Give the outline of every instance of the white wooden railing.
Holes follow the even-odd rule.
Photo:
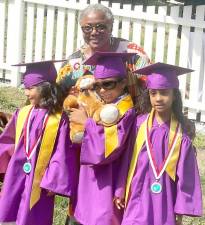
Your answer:
[[[135,6],[132,11],[131,6],[124,4],[122,9],[118,3],[113,3],[111,9],[115,17],[113,31],[113,35],[129,39],[143,47],[153,62],[164,62],[192,68],[196,71],[190,75],[180,77],[180,88],[182,92],[184,102],[184,106],[188,108],[188,114],[190,119],[195,119],[200,112],[200,121],[205,121],[205,71],[204,67],[205,63],[205,21],[204,17],[205,13],[205,6],[199,6],[194,10],[189,6],[174,6],[170,7],[162,6],[157,9],[155,6],[150,6],[145,9],[141,6]],[[19,86],[21,79],[21,74],[19,69],[10,65],[23,61],[27,62],[53,58],[58,59],[66,58],[77,48],[83,43],[81,30],[77,20],[79,11],[86,7],[87,0],[17,0],[0,0],[0,82],[15,86]],[[108,6],[108,1],[101,1],[101,4]],[[99,0],[90,0],[90,3],[97,3]],[[57,64],[57,69],[61,66]]]

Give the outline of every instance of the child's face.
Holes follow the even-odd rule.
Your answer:
[[[32,87],[28,89],[25,89],[25,94],[29,100],[32,105],[37,106],[40,102],[40,94],[37,87],[35,86]]]
[[[124,90],[126,86],[126,81],[125,79],[113,78],[109,78],[105,79],[96,79],[95,83],[94,84],[94,89],[98,94],[107,104],[110,103],[114,102],[116,99],[124,93]]]
[[[174,98],[174,96],[173,89],[150,89],[149,91],[150,101],[152,106],[155,110],[156,112],[161,113],[167,113],[172,109],[172,105]]]

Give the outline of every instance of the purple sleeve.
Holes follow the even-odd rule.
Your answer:
[[[117,171],[116,184],[114,196],[120,198],[124,198],[125,194],[125,190],[126,186],[128,173],[131,159],[133,147],[134,138],[132,138],[128,143],[127,141],[127,148],[125,152],[121,157],[121,158],[119,162],[119,170]],[[134,135],[132,136],[134,137]]]
[[[144,122],[147,117],[147,114],[142,114],[135,116],[134,124],[132,128],[132,130],[129,136],[133,138],[129,138],[129,140],[126,145],[127,149],[125,153],[126,154],[123,154],[121,159],[119,169],[117,173],[118,173],[116,184],[116,186],[114,196],[120,198],[124,198],[125,196],[125,192],[127,180],[128,172],[129,170],[132,157],[134,146],[139,128],[143,122]]]
[[[140,122],[138,117],[136,117],[130,135],[133,138],[129,138],[129,140],[126,145],[127,148],[125,153],[121,156],[119,167],[119,169],[117,173],[118,174],[116,182],[116,186],[114,196],[123,199],[125,196],[125,192],[127,180],[128,173],[130,166],[130,164],[132,157],[134,146],[136,140],[137,132],[139,128],[139,124]],[[143,120],[145,119],[141,119],[141,123]]]
[[[16,123],[18,111],[16,111],[6,126],[3,132],[0,136],[0,173],[5,173],[8,164],[15,147],[15,141]]]
[[[118,135],[118,147],[115,149],[113,151],[108,157],[105,157],[105,144],[104,127],[101,125],[96,124],[94,120],[92,119],[88,119],[85,128],[85,132],[81,148],[81,157],[80,155],[81,164],[88,164],[93,165],[104,164],[108,164],[118,158],[125,149],[126,151],[126,143],[128,139],[133,123],[135,117],[135,113],[134,109],[132,109],[127,112],[117,125]]]
[[[54,152],[52,156],[47,169],[46,170],[40,185],[42,189],[43,188],[53,192],[60,195],[66,196],[70,196],[73,189],[73,185],[77,184],[76,183],[78,167],[77,162],[77,152],[75,148],[72,144],[69,137],[69,126],[68,121],[65,115],[63,115],[58,133],[58,135],[56,140]]]
[[[195,150],[190,140],[186,137],[182,142],[180,159],[178,163],[177,174],[177,193],[175,205],[175,213],[177,214],[193,216],[201,216],[202,214],[202,194],[199,173],[195,154]]]

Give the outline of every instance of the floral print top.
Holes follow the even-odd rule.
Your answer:
[[[150,63],[150,59],[149,58],[142,48],[136,44],[128,41],[124,39],[112,37],[112,51],[119,52],[133,52],[137,54],[131,59],[127,62],[128,74],[128,84],[130,93],[134,98],[137,94],[136,85],[136,76],[133,76],[130,72],[143,67]],[[84,75],[93,74],[95,67],[96,66],[84,65],[83,62],[85,60],[84,53],[85,46],[82,46],[79,50],[75,52],[69,57],[67,61],[61,68],[58,74],[57,78],[57,82],[61,81],[66,83],[70,82],[71,78],[75,80]]]

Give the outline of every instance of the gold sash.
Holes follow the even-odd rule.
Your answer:
[[[26,106],[21,109],[20,110],[18,114],[16,126],[15,144],[15,148],[16,148],[23,130],[23,127],[27,118],[27,116],[32,107],[32,105],[28,105]]]
[[[132,157],[127,180],[125,196],[125,203],[127,204],[128,199],[130,190],[131,183],[134,175],[135,169],[137,166],[138,157],[144,143],[145,143],[146,127],[147,120],[145,120],[139,128],[139,129],[135,143]],[[172,180],[175,181],[176,177],[176,169],[180,151],[182,136],[182,132],[180,127],[179,132],[179,133],[173,153],[167,165],[165,170]],[[178,126],[178,122],[172,113],[171,120],[169,134],[169,149],[170,147],[172,142],[175,134],[176,128]],[[152,125],[154,114],[154,110],[152,110],[149,117],[148,124],[149,130],[152,126]]]
[[[40,198],[41,192],[40,183],[47,167],[51,157],[53,151],[56,138],[58,131],[62,113],[57,113],[54,115],[49,115],[48,119],[43,135],[41,143],[38,157],[35,169],[33,181],[31,194],[30,201],[30,209],[37,203]],[[21,109],[18,115],[17,121],[16,132],[16,146],[19,141],[19,139],[21,135],[25,121],[30,110],[32,106],[29,105]]]
[[[109,127],[104,127],[105,143],[105,158],[106,158],[117,148],[118,144],[118,133],[117,124]],[[116,107],[118,108],[120,115],[120,119],[129,109],[133,108],[133,104],[132,99],[130,95],[127,95],[127,96],[120,100],[116,105]]]

